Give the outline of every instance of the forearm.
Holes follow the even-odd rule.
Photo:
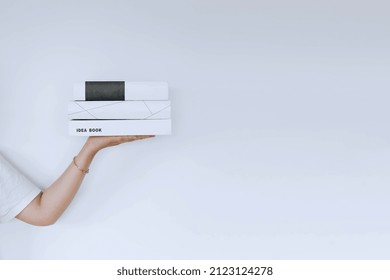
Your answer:
[[[61,216],[73,199],[77,192],[85,176],[86,175],[72,163],[71,163],[61,176],[32,202],[26,209],[28,211],[23,211],[16,217],[21,220],[34,225],[49,225],[55,223],[57,219]],[[87,141],[75,159],[76,162],[80,169],[86,170],[88,169],[93,159],[97,152],[97,149],[93,148]]]
[[[41,211],[47,214],[50,221],[55,222],[62,214],[71,202],[76,194],[85,176],[86,175],[72,163],[71,163],[65,171],[41,196]],[[80,168],[84,170],[88,169],[97,151],[88,146],[88,141],[74,160]]]

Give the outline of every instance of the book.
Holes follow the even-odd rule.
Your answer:
[[[141,120],[156,119],[170,119],[171,115],[171,106],[170,101],[71,101],[68,105],[68,115],[69,119],[81,120],[90,119],[137,119]]]
[[[171,135],[171,119],[166,120],[69,120],[69,134],[73,136],[104,136],[137,135]]]
[[[74,98],[72,99],[79,101],[114,101],[137,100],[168,100],[168,84],[165,82],[140,82],[118,81],[88,81],[74,84],[73,92]]]

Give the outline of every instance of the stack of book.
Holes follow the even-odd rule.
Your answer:
[[[68,106],[69,126],[69,134],[75,136],[103,136],[126,135],[167,135],[171,134],[171,105],[168,99],[168,84],[163,82],[137,82],[115,81],[88,81],[74,85],[74,101],[70,101]]]

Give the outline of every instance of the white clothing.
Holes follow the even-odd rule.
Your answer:
[[[14,167],[0,154],[0,223],[7,222],[11,220],[21,212],[42,190],[30,181],[21,173]]]

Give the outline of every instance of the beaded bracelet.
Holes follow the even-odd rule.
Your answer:
[[[76,159],[76,155],[73,159],[73,163],[77,169],[81,171],[82,173],[87,174],[89,173],[89,168],[86,170],[80,168],[77,164],[75,160]]]

